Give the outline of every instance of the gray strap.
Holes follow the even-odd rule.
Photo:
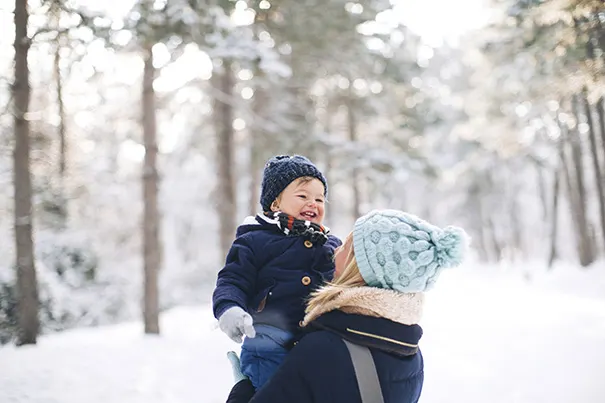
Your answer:
[[[384,403],[382,392],[379,381],[374,361],[372,356],[370,350],[366,347],[351,343],[343,339],[351,357],[357,380],[359,387],[362,403]]]

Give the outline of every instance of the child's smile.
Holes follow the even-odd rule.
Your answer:
[[[317,213],[316,213],[312,211],[304,211],[299,214],[307,220],[312,221],[317,217]]]

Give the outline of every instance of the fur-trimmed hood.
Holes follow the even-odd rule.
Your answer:
[[[307,313],[303,322],[304,327],[321,315],[334,310],[338,310],[349,313],[388,319],[392,321],[406,325],[411,325],[418,324],[421,318],[424,304],[424,293],[401,293],[396,291],[371,287],[356,287],[341,290],[335,298]]]
[[[405,294],[390,290],[386,290],[369,287],[358,287],[343,290],[332,300],[318,307],[307,314],[303,323],[311,328],[331,331],[356,344],[402,356],[409,356],[418,353],[418,343],[422,335],[422,328],[417,324],[421,316],[424,298],[422,293]]]

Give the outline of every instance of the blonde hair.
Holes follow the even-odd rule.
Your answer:
[[[353,245],[353,235],[351,232],[346,238],[341,248],[348,247],[349,251],[345,261],[345,267],[341,274],[332,281],[321,287],[310,295],[305,312],[308,313],[334,299],[344,290],[357,287],[362,287],[367,285],[360,273],[354,254]],[[336,252],[342,254],[342,250]]]

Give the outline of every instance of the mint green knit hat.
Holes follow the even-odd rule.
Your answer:
[[[355,256],[361,275],[369,286],[394,290],[402,292],[421,292],[431,289],[442,269],[461,265],[465,252],[468,247],[468,237],[463,229],[451,226],[441,229],[413,215],[396,210],[374,210],[356,221],[353,233],[353,244]]]

